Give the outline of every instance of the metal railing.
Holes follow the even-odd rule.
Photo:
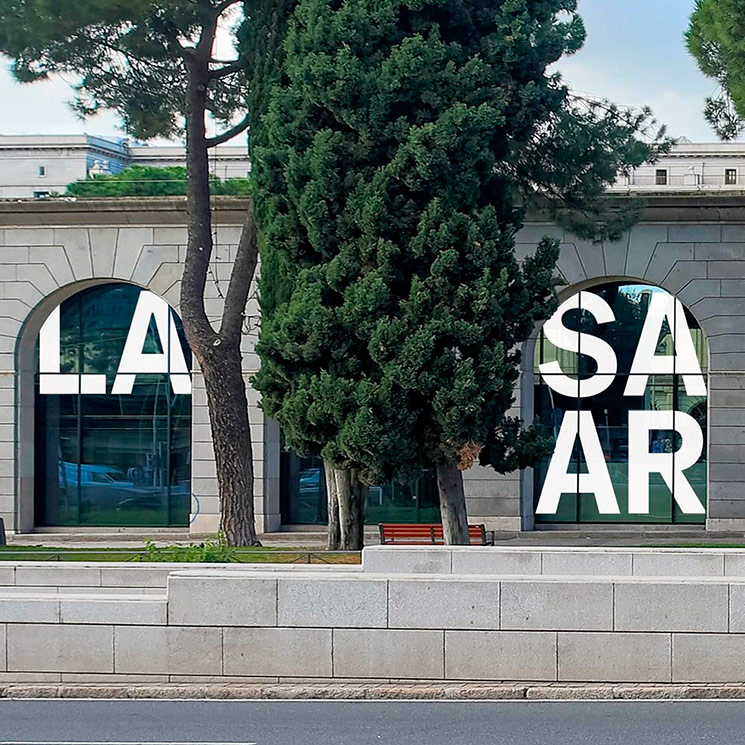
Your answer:
[[[664,179],[652,174],[636,174],[627,178],[622,178],[610,188],[614,190],[638,187],[663,189],[669,187],[696,190],[709,187],[714,188],[741,189],[745,188],[745,176],[732,178],[726,176],[722,173],[718,174],[672,174],[668,173]]]

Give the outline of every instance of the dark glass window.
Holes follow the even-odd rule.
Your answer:
[[[105,375],[105,393],[41,394],[37,374],[35,408],[36,422],[36,524],[50,526],[188,526],[190,499],[191,395],[174,393],[168,374],[138,374],[130,394],[114,395],[111,390],[141,289],[127,284],[107,284],[82,291],[60,305],[60,374]],[[179,344],[190,369],[190,355],[179,319],[173,314],[178,337],[161,339],[152,318],[142,353],[164,353],[170,344]]]
[[[660,374],[653,370],[636,370],[637,376],[631,376],[632,365],[653,294],[666,292],[650,285],[613,283],[594,288],[590,292],[601,297],[612,308],[615,321],[598,324],[593,314],[577,309],[564,313],[563,325],[571,331],[581,331],[603,340],[613,348],[617,362],[617,371],[608,387],[596,395],[579,397],[579,383],[596,375],[597,367],[594,358],[586,354],[571,352],[553,346],[542,330],[536,343],[535,366],[535,414],[544,437],[556,442],[567,412],[590,412],[592,417],[618,505],[621,514],[601,514],[594,494],[580,492],[580,475],[589,471],[577,436],[567,472],[577,475],[577,488],[562,493],[556,514],[536,514],[536,522],[555,523],[644,522],[649,523],[703,523],[705,514],[683,514],[673,496],[675,464],[673,459],[673,491],[658,472],[649,475],[649,514],[630,514],[628,507],[629,436],[629,412],[646,411],[671,412],[673,424],[678,411],[690,415],[701,427],[705,442],[699,460],[683,473],[701,503],[706,506],[707,489],[706,484],[707,458],[706,428],[707,404],[705,395],[689,395],[685,382],[686,375],[700,371],[706,380],[707,364],[707,345],[702,331],[690,312],[683,310],[697,359],[697,370],[674,369],[672,374]],[[647,448],[649,453],[672,453],[674,460],[681,443],[677,430],[650,430]],[[556,361],[565,376],[577,381],[577,395],[565,395],[555,392],[548,375],[540,374],[539,365]],[[655,356],[671,356],[676,350],[669,322],[664,320],[657,343]],[[534,468],[534,492],[536,506],[546,482],[550,459],[546,459]],[[632,377],[647,379],[639,385],[640,395],[624,395]]]
[[[655,185],[667,185],[668,181],[668,171],[665,169],[656,169],[655,176]]]
[[[289,451],[283,451],[281,455],[281,501],[282,521],[286,524],[325,524],[327,520],[327,505],[323,461],[317,457],[301,457]],[[366,522],[373,525],[382,522],[411,523],[440,523],[439,499],[435,475],[428,471],[419,478],[406,484],[396,483],[368,487]]]
[[[726,168],[725,171],[725,185],[737,185],[737,169],[733,168]]]

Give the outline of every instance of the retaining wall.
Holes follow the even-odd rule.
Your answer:
[[[2,680],[168,681],[413,680],[556,682],[732,682],[745,680],[745,551],[686,551],[618,549],[396,549],[375,547],[364,551],[364,569],[300,567],[168,569],[167,586],[157,594],[46,592],[0,592],[0,674]],[[148,574],[153,566],[126,568]]]
[[[30,561],[0,562],[0,594],[52,592],[62,593],[149,594],[165,594],[169,573],[188,567],[192,569],[207,569],[212,572],[224,570],[237,571],[275,571],[279,568],[289,571],[331,571],[338,569],[354,572],[363,570],[358,566],[289,564],[202,564],[164,563],[82,562],[38,562]]]

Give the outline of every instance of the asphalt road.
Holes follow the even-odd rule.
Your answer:
[[[688,745],[701,742],[716,745],[739,745],[745,741],[745,702],[358,702],[122,701],[81,701],[1,700],[0,705],[0,745],[102,744],[236,745],[377,745],[384,743],[407,745]]]

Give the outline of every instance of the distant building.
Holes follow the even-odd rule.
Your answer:
[[[114,174],[131,165],[162,167],[185,165],[185,148],[179,145],[157,146],[130,142],[123,138],[112,138],[84,135],[0,135],[0,199],[41,198],[63,193],[70,182],[101,174]],[[623,176],[610,188],[611,193],[706,191],[742,190],[745,186],[745,143],[693,143],[682,141],[655,164],[646,164]],[[220,179],[247,177],[250,171],[247,143],[221,145],[210,153],[210,171]]]
[[[185,165],[185,148],[181,146],[150,146],[125,140],[86,135],[0,135],[0,199],[44,198],[57,194],[64,194],[67,184],[99,174],[115,174],[132,165],[163,167]],[[216,148],[211,152],[210,165],[212,173],[221,179],[247,177],[250,170],[247,145],[226,144]]]
[[[673,147],[672,151],[654,164],[646,164],[634,170],[630,175],[621,177],[611,189],[612,192],[643,192],[668,191],[685,192],[740,190],[745,189],[745,142],[727,143],[699,143],[681,142]]]

